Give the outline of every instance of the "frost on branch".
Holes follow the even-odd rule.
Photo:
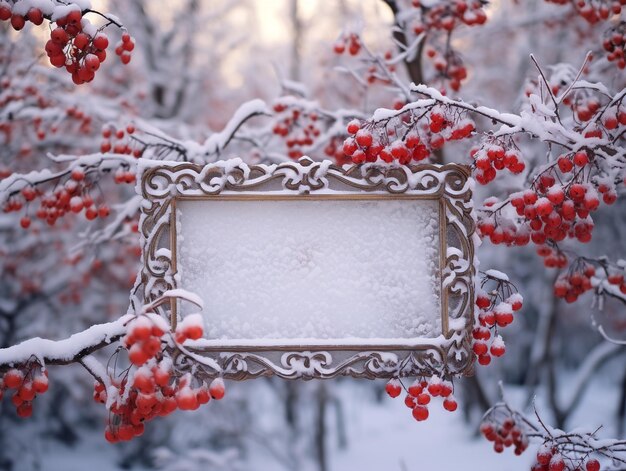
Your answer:
[[[512,408],[504,401],[492,407],[484,416],[480,429],[483,436],[494,444],[494,450],[501,454],[505,448],[513,446],[516,455],[522,454],[532,441],[540,445],[531,471],[573,471],[577,470],[596,471],[603,469],[621,469],[626,463],[626,441],[613,439],[599,439],[598,434],[600,428],[588,431],[579,430],[568,432],[547,426],[536,411],[534,417],[528,417]],[[609,466],[602,469],[601,462],[605,462]]]

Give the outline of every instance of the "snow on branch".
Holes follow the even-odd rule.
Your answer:
[[[108,345],[122,337],[126,332],[126,325],[134,316],[126,315],[116,321],[95,325],[66,339],[57,341],[39,338],[33,338],[11,347],[0,349],[0,368],[29,362],[35,360],[42,365],[49,364],[63,365],[75,362],[99,349]]]

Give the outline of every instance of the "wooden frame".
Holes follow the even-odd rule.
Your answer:
[[[239,379],[275,375],[285,378],[327,378],[343,375],[372,378],[376,377],[448,375],[470,374],[472,370],[471,335],[473,324],[474,277],[474,223],[471,200],[471,181],[466,167],[455,165],[429,165],[384,167],[368,164],[344,169],[333,165],[329,161],[317,162],[304,158],[299,161],[267,166],[248,166],[238,159],[213,163],[203,167],[192,164],[152,165],[144,164],[139,188],[144,201],[141,207],[140,231],[142,236],[143,266],[141,277],[144,302],[152,302],[164,292],[177,287],[176,222],[176,207],[178,201],[218,198],[222,200],[281,200],[297,198],[311,200],[372,199],[401,199],[434,200],[439,202],[442,335],[435,339],[410,339],[400,344],[333,345],[321,343],[314,345],[277,345],[267,346],[248,344],[221,346],[201,340],[189,345],[186,349],[207,359],[203,366],[207,375]],[[175,301],[161,312],[171,319],[173,329],[176,325],[179,310]]]

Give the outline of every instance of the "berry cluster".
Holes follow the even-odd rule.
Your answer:
[[[285,144],[288,149],[287,153],[290,158],[296,160],[303,156],[303,148],[312,146],[314,141],[321,133],[318,121],[319,117],[316,111],[312,109],[306,109],[301,103],[297,103],[288,97],[286,97],[274,105],[273,109],[276,114],[277,121],[272,130],[275,135],[279,136],[285,140]]]
[[[27,109],[32,119],[7,119],[0,121],[0,133],[4,134],[4,139],[0,140],[4,144],[3,155],[16,155],[21,158],[33,156],[36,145],[24,143],[18,148],[13,147],[14,140],[12,135],[34,131],[33,140],[43,141],[50,135],[73,134],[89,134],[91,130],[92,117],[76,106],[57,108],[58,113],[52,112],[54,107],[59,105],[55,98],[46,93],[36,80],[20,81],[5,77],[0,82],[0,108],[8,109],[12,105],[17,109]],[[0,164],[0,178],[5,178],[11,175],[11,171]],[[16,168],[20,168],[19,163]]]
[[[5,390],[14,390],[11,400],[16,409],[17,415],[22,418],[26,418],[32,416],[32,405],[36,395],[45,393],[48,389],[48,375],[47,370],[32,365],[24,369],[18,369],[14,368],[7,371],[4,375],[0,377],[0,400],[2,399]]]
[[[106,125],[103,129],[101,134],[102,138],[100,148],[101,153],[110,153],[131,155],[136,158],[140,158],[142,156],[144,149],[136,146],[137,141],[131,138],[137,130],[134,124],[130,123],[124,127],[117,128],[112,125]],[[123,180],[118,182],[116,178],[116,182],[119,183],[125,182]],[[134,183],[134,178],[132,180]]]
[[[509,417],[502,421],[501,425],[486,421],[481,424],[480,431],[487,440],[493,442],[494,451],[498,453],[503,453],[504,449],[513,446],[515,455],[521,455],[527,449],[529,444],[528,439],[524,432],[522,427],[518,425],[513,417]]]
[[[432,397],[439,397],[443,398],[443,407],[448,411],[452,412],[456,410],[458,405],[453,395],[453,386],[452,382],[443,380],[435,375],[429,379],[416,379],[407,389],[398,378],[391,379],[386,385],[385,389],[388,395],[393,398],[397,397],[402,393],[402,389],[405,389],[407,393],[404,400],[406,406],[412,410],[413,417],[418,421],[423,421],[427,419],[429,415],[429,411],[427,406],[431,401]]]
[[[96,381],[94,391],[94,400],[104,404],[109,399],[108,394],[113,393],[108,422],[105,432],[105,438],[110,442],[128,441],[144,433],[144,423],[158,417],[166,416],[177,410],[195,410],[212,399],[218,400],[224,397],[225,392],[224,383],[221,378],[214,379],[210,385],[194,378],[188,373],[176,378],[170,358],[165,358],[158,362],[154,359],[134,372],[134,377],[129,381],[127,376],[120,382],[112,381],[113,388],[106,389],[102,383]],[[130,388],[126,390],[130,382]]]
[[[354,56],[358,55],[361,50],[362,46],[361,39],[357,33],[343,33],[335,42],[333,47],[334,53],[341,55],[347,50],[350,55]]]
[[[592,278],[602,279],[605,276],[607,283],[617,288],[622,294],[626,294],[626,284],[624,274],[622,270],[614,269],[610,268],[605,265],[603,267],[605,274],[603,275],[597,271],[595,267],[588,262],[578,258],[572,265],[567,273],[561,275],[556,281],[554,287],[554,292],[555,296],[562,298],[569,303],[575,302],[579,296],[593,289],[594,285]]]
[[[626,5],[626,0],[578,0],[574,1],[570,0],[546,0],[547,2],[562,5],[572,4],[579,15],[587,21],[592,24],[598,23],[599,21],[606,20],[612,15],[619,15],[622,9],[622,5]]]
[[[464,24],[470,26],[485,24],[487,17],[483,8],[488,2],[484,0],[451,0],[439,2],[434,2],[419,0],[412,0],[413,7],[418,10],[418,15],[414,21],[413,28],[415,34],[420,34],[425,31],[435,30],[452,31],[457,25]]]
[[[414,8],[412,23],[413,32],[417,35],[424,33],[431,33],[437,31],[443,32],[448,39],[453,30],[461,25],[471,26],[485,24],[487,17],[483,8],[488,2],[481,0],[449,0],[438,2],[427,2],[420,0],[413,0],[412,4]],[[431,61],[438,76],[442,80],[448,80],[451,90],[459,91],[462,80],[467,79],[467,70],[460,56],[452,49],[450,40],[445,40],[444,51],[438,51],[433,44],[425,48],[425,57]]]
[[[556,446],[546,443],[539,448],[536,457],[536,463],[532,466],[531,471],[562,471],[571,470],[600,471],[601,467],[599,461],[594,458],[585,459],[581,461],[568,459],[561,454]]]
[[[10,198],[4,206],[4,212],[18,212],[26,205],[38,198],[40,199],[40,206],[36,213],[36,217],[41,220],[45,220],[51,226],[55,224],[58,219],[70,213],[80,213],[84,210],[85,217],[89,220],[93,220],[98,217],[105,218],[111,213],[109,207],[104,203],[96,204],[89,192],[89,185],[86,181],[86,172],[81,168],[75,168],[70,173],[67,181],[54,191],[46,194],[37,188],[30,186],[23,187],[19,194]],[[20,221],[21,228],[28,229],[31,225],[32,221],[29,216],[23,216]]]
[[[428,114],[428,119],[420,120],[409,110],[399,115],[397,122],[393,122],[393,126],[388,128],[392,120],[379,123],[362,123],[358,120],[351,121],[347,126],[347,131],[350,136],[343,142],[343,153],[352,158],[353,163],[375,162],[379,159],[386,163],[397,162],[405,166],[412,161],[421,161],[427,159],[433,150],[440,149],[444,144],[446,140],[459,140],[469,137],[475,129],[473,121],[466,119],[449,119],[441,108],[433,107]],[[401,131],[396,130],[399,125],[405,128]]]
[[[342,147],[344,140],[342,136],[333,136],[329,141],[324,150],[325,155],[329,157],[334,159],[338,165],[342,165],[347,164],[351,162],[350,158],[344,154]]]
[[[137,317],[128,324],[127,333],[123,340],[124,344],[129,351],[129,359],[131,363],[137,366],[141,366],[157,355],[161,350],[161,338],[169,331],[169,327],[164,319],[157,314],[149,313]]]
[[[619,69],[623,69],[626,68],[626,23],[622,22],[617,26],[607,31],[603,44],[603,48],[608,52],[607,56],[607,60],[616,64]]]
[[[523,303],[523,299],[521,295],[513,290],[512,286],[508,281],[487,276],[481,283],[481,289],[477,292],[476,300],[478,325],[474,329],[472,333],[474,341],[472,348],[480,364],[484,366],[490,364],[492,356],[497,357],[503,356],[506,350],[504,341],[497,331],[510,325],[514,319],[514,312],[521,310]],[[483,289],[488,285],[495,285],[488,292]]]
[[[584,264],[585,265],[573,270],[566,274],[559,276],[554,285],[554,293],[556,297],[565,299],[567,303],[572,303],[576,301],[580,295],[592,289],[591,277],[595,276],[595,269],[592,265]]]
[[[504,141],[498,140],[490,140],[482,143],[481,147],[475,147],[470,151],[470,155],[474,160],[473,165],[476,169],[475,178],[480,184],[486,185],[495,179],[497,171],[505,169],[505,168],[514,174],[519,174],[524,171],[525,165],[520,151],[516,148],[512,142],[507,145]]]
[[[203,337],[204,331],[203,324],[204,322],[201,314],[192,314],[187,316],[180,322],[179,322],[176,328],[175,337],[176,342],[181,344],[188,340],[197,340]]]
[[[45,45],[45,50],[51,64],[58,68],[64,68],[70,73],[75,84],[82,84],[92,81],[102,62],[106,60],[106,50],[109,45],[108,37],[100,30],[112,23],[112,20],[102,28],[97,29],[83,16],[83,12],[78,9],[73,9],[64,16],[59,17],[52,21],[53,15],[53,10],[43,11],[39,8],[34,7],[24,11],[24,6],[19,2],[12,6],[4,0],[0,2],[0,21],[9,21],[16,31],[23,29],[27,21],[40,26],[46,18],[55,23],[57,27],[51,28],[50,38]],[[128,33],[124,33],[116,51],[122,63],[127,64],[131,59],[130,53],[134,48],[134,42]]]
[[[605,184],[599,184],[597,192],[594,185],[585,181],[583,172],[579,171],[565,184],[556,184],[555,170],[552,166],[535,180],[534,188],[511,194],[508,202],[513,206],[523,222],[521,225],[513,224],[504,218],[494,219],[486,216],[478,225],[481,236],[490,238],[493,244],[526,245],[530,240],[537,245],[543,245],[548,241],[559,242],[567,238],[574,238],[583,243],[591,241],[594,224],[589,213],[598,209],[600,202],[598,191],[602,194],[603,202],[610,205],[616,201],[616,192]],[[579,151],[572,155],[561,156],[557,162],[563,175],[568,174],[575,165],[580,169],[588,165],[590,160],[588,151]],[[505,205],[498,205],[497,209],[488,209],[497,206],[493,200],[485,203],[486,210],[496,215]],[[540,254],[546,257],[551,254],[545,250]],[[550,264],[556,260],[552,259]]]
[[[542,245],[537,248],[537,254],[543,258],[543,262],[546,267],[551,268],[563,268],[567,266],[568,261],[568,257],[560,250],[556,247],[552,248],[545,245]]]
[[[120,61],[126,66],[131,60],[131,53],[135,47],[135,41],[127,32],[123,32],[120,40],[117,44],[115,50],[116,55],[120,56]]]
[[[460,56],[451,49],[449,48],[442,52],[440,52],[433,46],[429,46],[425,48],[425,57],[432,62],[435,70],[438,74],[440,79],[449,80],[450,89],[457,91],[460,89],[462,80],[467,79],[467,70],[463,63]]]

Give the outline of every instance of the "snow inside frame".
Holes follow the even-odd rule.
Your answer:
[[[251,341],[241,345],[220,346],[214,341],[204,339],[187,344],[188,349],[205,357],[207,361],[203,366],[207,375],[238,379],[275,375],[285,378],[329,378],[341,375],[369,378],[385,378],[397,376],[466,375],[472,372],[471,336],[473,312],[475,263],[474,254],[475,227],[471,197],[472,181],[465,167],[453,164],[382,167],[369,164],[342,168],[328,161],[317,162],[304,158],[299,161],[272,165],[246,165],[239,159],[215,162],[204,167],[189,163],[146,162],[142,164],[138,190],[142,197],[140,228],[143,257],[141,280],[144,302],[153,301],[165,291],[178,288],[181,280],[177,273],[176,238],[176,207],[178,201],[221,198],[225,200],[270,199],[292,198],[301,200],[340,199],[405,199],[437,201],[444,224],[440,224],[440,262],[441,276],[442,334],[435,338],[412,338],[402,342],[356,345],[345,345],[317,342],[313,345],[288,344],[276,345]],[[173,302],[160,312],[170,318],[174,328],[179,315],[177,302]]]

